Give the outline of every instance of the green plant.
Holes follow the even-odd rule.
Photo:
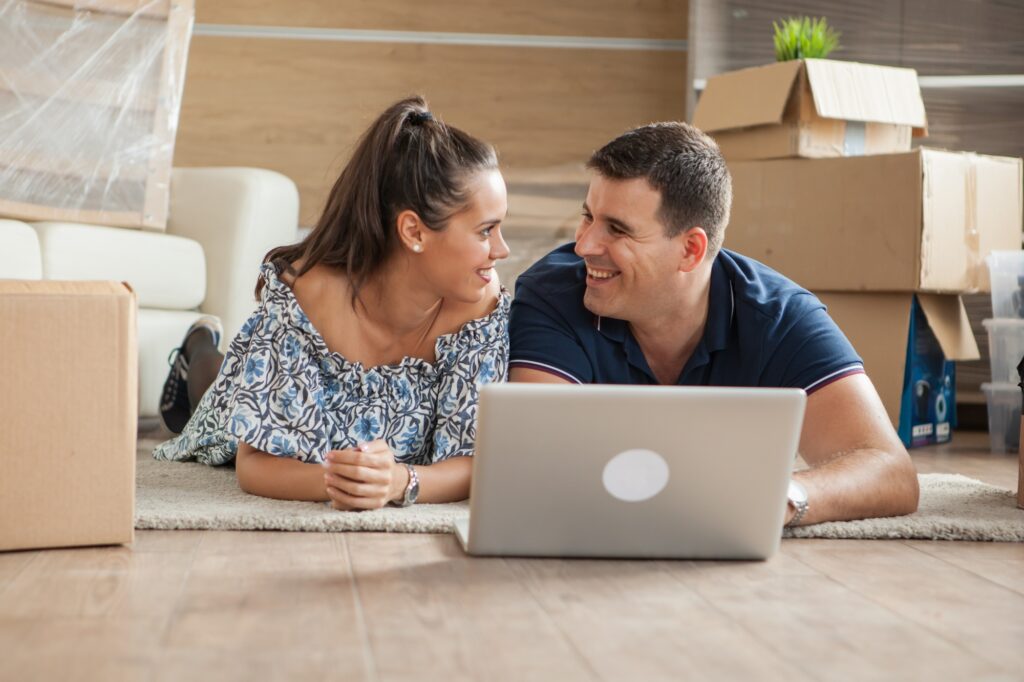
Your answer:
[[[781,25],[777,22],[773,22],[776,60],[781,61],[809,58],[824,58],[839,46],[840,34],[829,26],[825,18],[812,19],[805,16],[800,18],[790,17],[781,21]]]

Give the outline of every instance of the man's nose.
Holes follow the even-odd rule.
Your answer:
[[[594,223],[589,224],[591,225],[581,224],[576,233],[576,239],[575,252],[577,256],[584,257],[590,255],[594,255],[600,252],[601,248],[600,231]]]

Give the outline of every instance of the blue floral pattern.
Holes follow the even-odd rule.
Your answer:
[[[216,381],[206,392],[181,435],[156,447],[153,457],[165,460],[195,460],[212,465],[226,464],[235,457],[239,440],[275,456],[292,457],[305,462],[322,462],[327,451],[352,447],[361,442],[383,437],[401,462],[424,464],[473,454],[479,385],[507,379],[509,293],[503,289],[497,308],[488,316],[466,323],[459,331],[437,338],[434,363],[406,356],[399,364],[367,368],[330,351],[301,309],[289,286],[279,279],[275,266],[266,263],[261,269],[265,280],[261,303],[230,344]]]

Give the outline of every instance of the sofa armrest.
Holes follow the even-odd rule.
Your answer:
[[[0,279],[42,279],[42,266],[41,249],[37,234],[33,228],[27,224],[16,220],[0,219]]]
[[[299,198],[295,183],[285,176],[269,170],[250,168],[174,168],[172,175],[170,193],[170,210],[167,232],[196,240],[202,245],[206,258],[207,288],[201,311],[221,318],[225,332],[223,344],[230,342],[257,304],[253,294],[261,261],[270,248],[295,242],[297,238]]]

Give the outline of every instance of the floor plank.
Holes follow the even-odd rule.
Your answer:
[[[933,633],[953,646],[996,665],[1005,673],[1020,674],[1024,669],[1024,595],[981,577],[975,573],[915,549],[902,542],[878,542],[867,548],[839,540],[798,541],[787,546],[787,552],[866,599],[916,625],[921,633]],[[943,672],[948,675],[953,661],[942,656]]]
[[[516,580],[505,559],[470,559],[459,549],[453,536],[425,535],[398,537],[385,534],[348,534],[346,538],[380,680],[428,679],[433,680],[591,680],[597,676]]]
[[[907,545],[973,573],[992,582],[1024,595],[1024,543],[951,542],[939,541],[907,541]]]
[[[182,670],[191,665],[183,655],[188,652],[218,663],[216,669],[235,675],[230,666],[240,657],[278,652],[290,658],[300,667],[306,665],[297,659],[306,657],[315,668],[317,657],[329,652],[350,679],[367,679],[361,635],[358,631],[351,580],[343,550],[343,536],[334,534],[259,532],[205,532],[199,546],[186,582],[161,644],[171,655],[169,660]],[[278,668],[284,677],[289,673],[287,660]]]
[[[36,551],[18,551],[14,552],[0,552],[0,596],[9,586],[28,564],[34,560],[40,553]]]
[[[879,679],[924,680],[947,679],[972,679],[998,673],[998,668],[933,634],[912,621],[874,603],[798,558],[801,543],[822,541],[785,540],[780,553],[768,562],[685,562],[673,568],[672,575],[691,588],[806,675],[818,680]],[[871,550],[869,541],[852,541],[860,550]]]
[[[170,615],[188,570],[192,558],[181,554],[158,555],[132,551],[130,547],[66,549],[40,552],[33,562],[31,570],[23,570],[0,597],[0,613],[9,618],[44,619],[91,617],[138,617],[159,619]]]
[[[24,682],[32,680],[70,680],[86,682],[113,680],[147,680],[154,659],[160,648],[160,635],[164,622],[162,618],[144,618],[128,616],[108,617],[11,618],[0,609],[0,659],[0,682]]]
[[[678,568],[675,562],[516,559],[507,561],[529,592],[534,595],[560,630],[606,680],[750,679],[767,680],[814,680],[792,665],[689,587],[673,575]]]
[[[678,562],[482,559],[465,557],[452,536],[191,531],[139,531],[132,546],[0,552],[0,680],[286,680],[310,678],[369,680],[556,679],[836,679],[1020,679],[1024,664],[1024,544],[947,542],[785,540],[779,555],[767,562]],[[957,434],[951,444],[911,451],[920,471],[960,473],[1009,489],[1016,489],[1017,458],[988,454],[986,434]]]

